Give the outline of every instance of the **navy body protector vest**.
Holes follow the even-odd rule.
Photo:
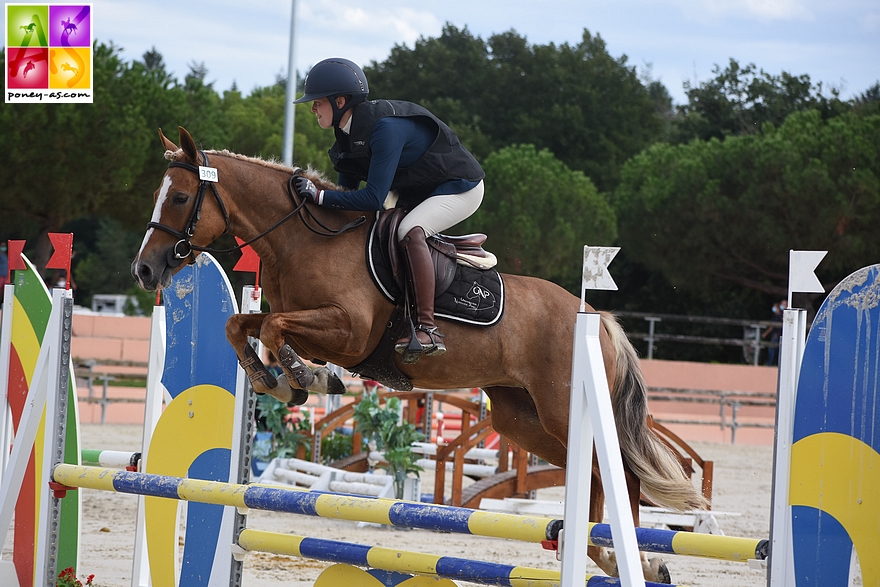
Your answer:
[[[398,206],[411,209],[431,195],[438,185],[446,181],[457,179],[478,181],[484,178],[485,174],[473,155],[462,146],[454,132],[428,110],[414,103],[403,101],[375,100],[362,103],[354,107],[349,135],[345,135],[340,129],[335,129],[337,140],[329,151],[330,158],[336,171],[366,182],[371,158],[370,139],[373,127],[380,119],[388,116],[401,117],[416,117],[436,129],[435,139],[423,156],[414,164],[405,168],[398,168],[390,188],[397,191],[400,197]],[[348,148],[341,147],[347,143]]]

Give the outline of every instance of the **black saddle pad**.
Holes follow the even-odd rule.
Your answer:
[[[495,269],[481,270],[471,266],[455,263],[455,274],[449,286],[435,296],[435,317],[480,326],[489,326],[498,322],[502,317],[504,304],[504,284],[501,276]],[[402,303],[403,293],[393,277],[387,255],[387,243],[378,237],[374,222],[367,245],[367,263],[371,276],[379,289],[387,299],[396,305]],[[432,255],[440,255],[437,251],[432,249]]]

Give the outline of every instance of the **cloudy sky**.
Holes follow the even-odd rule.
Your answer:
[[[558,0],[552,2],[537,0],[296,0],[296,67],[301,74],[322,57],[343,56],[362,64],[385,60],[396,43],[410,47],[421,37],[437,37],[446,21],[483,38],[513,29],[533,44],[578,44],[585,29],[604,38],[612,57],[628,56],[629,63],[641,70],[650,66],[652,77],[664,83],[677,103],[685,102],[683,83],[711,80],[714,65],[726,66],[731,57],[743,64],[754,63],[769,73],[809,74],[812,82],[840,88],[845,99],[861,93],[880,79],[880,2],[873,0]],[[278,75],[287,75],[291,10],[291,0],[92,0],[94,34],[98,40],[122,46],[126,60],[136,59],[153,46],[164,56],[167,66],[181,81],[191,62],[204,63],[217,90],[229,89],[234,80],[243,92],[271,84]]]

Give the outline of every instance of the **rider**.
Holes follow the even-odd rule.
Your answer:
[[[354,191],[319,190],[305,177],[295,179],[295,187],[298,194],[326,207],[350,210],[377,211],[393,201],[392,189],[399,195],[395,206],[409,210],[399,225],[397,236],[408,263],[410,282],[414,291],[416,336],[426,356],[441,355],[446,349],[434,320],[434,268],[425,238],[451,227],[474,213],[482,202],[484,173],[478,162],[461,144],[453,131],[429,111],[419,105],[404,101],[366,100],[369,88],[362,68],[347,59],[330,58],[313,65],[305,81],[305,94],[294,103],[313,101],[312,109],[321,128],[334,128],[336,140],[329,153],[333,166],[339,174],[338,185]],[[395,343],[396,352],[403,353],[412,340],[408,334]],[[366,185],[358,190],[361,180]]]

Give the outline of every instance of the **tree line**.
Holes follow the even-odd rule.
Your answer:
[[[766,319],[770,305],[786,291],[788,249],[829,250],[818,276],[830,286],[856,268],[878,261],[880,246],[871,229],[880,216],[880,83],[848,101],[804,75],[767,73],[753,64],[741,65],[734,59],[715,68],[712,79],[685,85],[687,104],[675,105],[664,84],[630,64],[626,56],[610,56],[601,36],[585,30],[579,43],[533,45],[514,30],[482,38],[448,24],[437,38],[422,38],[411,47],[395,46],[386,60],[364,65],[373,97],[419,101],[447,122],[487,170],[485,202],[473,217],[448,232],[485,232],[502,270],[540,276],[578,292],[583,244],[622,246],[611,270],[621,291],[591,294],[589,301],[602,308]],[[155,49],[127,64],[114,44],[94,44],[94,104],[4,104],[0,109],[0,151],[7,155],[0,172],[0,238],[28,238],[27,253],[40,264],[49,257],[47,231],[75,232],[77,301],[86,304],[91,294],[134,292],[127,266],[136,252],[151,211],[152,196],[165,167],[155,131],[184,125],[204,148],[222,148],[248,155],[277,159],[281,153],[286,79],[244,94],[236,87],[218,92],[203,64],[192,63],[182,82],[170,75]],[[332,172],[326,153],[334,137],[317,126],[308,105],[297,105],[294,141],[294,163]]]

